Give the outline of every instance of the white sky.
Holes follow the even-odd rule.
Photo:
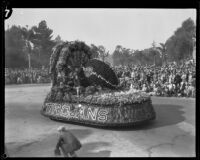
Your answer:
[[[155,41],[157,45],[159,43],[164,43],[174,32],[177,28],[181,26],[182,22],[190,17],[194,20],[196,25],[196,9],[85,9],[77,9],[67,8],[63,9],[59,8],[50,9],[46,8],[42,9],[18,9],[14,8],[11,17],[5,21],[5,30],[8,26],[17,25],[23,26],[28,25],[30,28],[34,25],[38,25],[40,21],[44,20],[47,22],[47,26],[53,30],[53,39],[59,34],[63,40],[69,40],[67,41],[78,40],[85,41],[85,43],[89,45],[92,43],[96,45],[103,45],[108,50],[112,53],[117,45],[121,45],[124,47],[132,49],[137,49],[141,50],[150,47],[153,41]]]

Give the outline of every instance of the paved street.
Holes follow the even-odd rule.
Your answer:
[[[5,87],[5,142],[10,156],[17,157],[50,157],[54,156],[54,151],[57,140],[57,127],[63,124],[67,128],[79,138],[83,145],[81,149],[77,153],[79,157],[161,157],[195,157],[195,98],[178,98],[152,97],[153,105],[157,115],[156,120],[144,125],[131,127],[127,128],[113,129],[93,128],[93,127],[70,124],[51,120],[47,117],[43,117],[40,113],[41,106],[46,95],[50,90],[49,84],[43,84],[39,85],[11,85]]]

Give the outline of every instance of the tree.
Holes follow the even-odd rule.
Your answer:
[[[5,67],[12,68],[21,67],[25,67],[27,65],[27,61],[25,56],[24,55],[23,49],[25,44],[21,30],[22,30],[20,26],[17,26],[13,25],[12,27],[8,28],[5,32]]]
[[[171,37],[167,40],[166,44],[166,48],[167,48],[166,52],[171,61],[175,61],[174,60],[178,62],[181,60],[192,57],[193,47],[193,42],[192,38],[194,37],[196,31],[196,27],[193,20],[190,18],[189,18],[183,22],[181,27],[177,29]]]
[[[49,60],[51,55],[51,51],[53,47],[56,43],[52,40],[52,36],[53,30],[49,28],[48,28],[47,24],[45,20],[43,20],[37,25],[39,26],[33,26],[32,29],[35,35],[34,40],[32,41],[35,46],[35,48],[39,54],[39,61],[40,65],[44,65],[45,66],[49,65]]]
[[[137,61],[138,62],[136,63],[141,65],[143,63],[141,63],[143,58],[143,54],[142,51],[136,50],[134,53],[134,57]]]
[[[28,62],[29,66],[28,64],[29,69],[31,69],[31,56],[34,45],[33,45],[32,41],[34,37],[34,33],[32,29],[28,29],[28,26],[25,27],[27,28],[23,27],[21,30],[23,39],[25,44],[23,48],[23,51],[26,52],[24,53],[28,55]]]
[[[109,52],[110,51],[106,51],[106,49],[103,45],[99,45],[101,46],[98,46],[99,56],[102,60],[104,62],[106,57],[108,56]]]
[[[196,34],[193,38],[193,59],[197,60],[196,59]]]
[[[118,45],[117,45],[112,55],[114,65],[123,65],[121,61],[122,61],[122,46]]]
[[[162,64],[164,62],[166,65],[167,54],[166,56],[166,52],[167,48],[166,50],[166,44],[164,43],[158,43],[161,45],[158,47],[156,47],[160,53],[162,58]]]
[[[154,65],[156,65],[156,53],[157,53],[155,41],[153,41],[151,50],[150,51],[151,55],[152,54],[154,58]]]
[[[56,44],[53,40],[51,40],[53,31],[47,27],[46,21],[42,21],[37,25],[39,26],[34,26],[29,29],[28,26],[24,27],[18,26],[13,25],[12,27],[7,29],[5,32],[5,62],[6,67],[28,67],[26,66],[33,67],[38,67],[39,65],[43,65],[47,66],[48,65],[52,47]],[[27,58],[28,56],[28,60],[27,62]]]
[[[61,38],[59,34],[54,40],[55,43],[58,44],[64,42]]]
[[[112,56],[114,65],[127,65],[133,62],[132,55],[132,50],[130,49],[125,48],[120,45],[117,45],[114,52],[113,52]]]
[[[124,63],[125,62],[128,66],[131,62],[132,64],[131,54],[131,50],[128,48],[123,48],[122,51]]]

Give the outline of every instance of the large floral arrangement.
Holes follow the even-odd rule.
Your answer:
[[[92,53],[90,47],[85,44],[84,42],[78,41],[74,41],[70,42],[64,42],[55,46],[53,50],[52,54],[50,58],[50,73],[52,76],[52,80],[53,86],[59,86],[61,82],[65,84],[70,84],[71,86],[76,85],[80,85],[78,80],[80,79],[84,79],[83,71],[81,71],[82,66],[84,66],[91,57]],[[79,76],[81,75],[82,77]]]
[[[53,85],[50,92],[47,96],[45,101],[60,102],[65,102],[78,103],[76,102],[98,105],[104,106],[115,105],[119,106],[128,104],[137,103],[141,103],[149,100],[149,96],[139,92],[138,93],[134,93],[130,91],[122,91],[119,85],[119,81],[115,73],[110,66],[103,62],[99,60],[95,59],[91,59],[92,53],[90,47],[83,42],[77,41],[72,42],[65,42],[58,45],[54,47],[53,52],[51,56],[50,63],[50,72],[52,76]],[[77,91],[77,86],[79,90]]]

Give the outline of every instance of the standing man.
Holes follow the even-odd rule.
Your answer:
[[[66,130],[64,126],[60,126],[58,129],[59,134],[59,138],[55,149],[55,155],[59,155],[60,153],[60,147],[62,152],[64,156],[65,157],[77,157],[76,153],[74,152],[78,150],[82,147],[82,146],[80,142],[70,131]]]

